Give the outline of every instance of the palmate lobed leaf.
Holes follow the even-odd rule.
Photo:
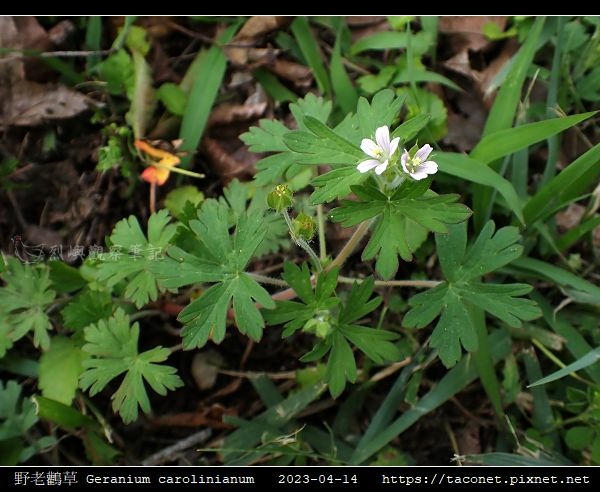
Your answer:
[[[98,266],[98,280],[105,283],[108,287],[113,287],[123,280],[128,281],[124,294],[126,298],[132,300],[139,309],[150,300],[155,301],[158,297],[158,293],[164,290],[163,286],[159,284],[152,270],[153,263],[163,261],[163,254],[169,242],[176,232],[176,224],[169,224],[170,218],[168,211],[163,209],[151,216],[148,222],[147,237],[143,233],[136,217],[131,216],[118,222],[109,240],[110,247],[113,251],[106,254]]]
[[[471,212],[465,205],[457,203],[459,195],[438,195],[427,189],[431,181],[423,180],[422,182],[408,183],[389,197],[378,190],[373,182],[363,186],[356,186],[351,189],[362,201],[343,201],[341,205],[329,214],[333,222],[340,222],[345,226],[351,226],[376,217],[374,229],[371,238],[363,252],[363,259],[368,260],[377,257],[376,270],[385,279],[391,278],[399,268],[398,256],[407,261],[412,260],[412,254],[421,244],[429,231],[447,233],[447,224],[462,222],[470,216]]]
[[[158,394],[165,395],[168,390],[172,390],[184,384],[176,374],[175,368],[158,364],[167,360],[171,350],[159,346],[142,353],[138,353],[139,324],[135,323],[131,327],[129,318],[121,309],[117,309],[112,317],[85,328],[85,344],[82,350],[89,355],[83,362],[84,371],[80,377],[80,384],[83,390],[90,390],[91,397],[103,390],[109,382],[124,372],[125,377],[112,397],[113,401],[113,410],[119,413],[126,424],[137,420],[139,406],[147,414],[150,410],[150,405],[144,382],[148,383]]]
[[[400,350],[393,342],[400,336],[396,333],[378,329],[368,328],[355,323],[376,309],[383,300],[379,297],[370,300],[375,282],[370,276],[361,283],[355,282],[347,299],[343,301],[334,294],[337,284],[338,268],[320,274],[313,290],[311,282],[311,275],[306,263],[299,267],[289,262],[284,265],[284,278],[303,302],[287,301],[278,301],[276,309],[265,314],[266,321],[272,325],[285,323],[284,337],[290,336],[299,329],[310,326],[316,321],[327,324],[329,332],[325,335],[321,334],[313,349],[300,359],[304,362],[314,362],[329,354],[325,375],[331,395],[335,398],[343,392],[347,381],[356,382],[357,370],[355,359],[351,345],[356,347],[376,363],[398,360],[401,355]]]
[[[275,303],[268,292],[247,274],[242,273],[212,286],[197,299],[188,305],[177,318],[185,325],[182,333],[184,346],[186,349],[203,346],[210,339],[216,343],[222,342],[225,336],[227,313],[232,304],[235,319],[238,330],[257,342],[261,339],[264,326],[264,320],[255,302],[268,309],[275,307]]]
[[[194,300],[177,317],[185,325],[182,332],[184,348],[189,349],[203,346],[210,339],[219,344],[225,337],[228,311],[231,307],[238,330],[256,341],[260,340],[264,326],[263,316],[256,304],[268,309],[276,307],[269,293],[244,271],[250,260],[262,243],[267,232],[264,220],[264,206],[251,202],[247,213],[242,210],[242,201],[231,190],[226,193],[227,200],[206,200],[198,213],[198,219],[188,222],[195,241],[194,253],[187,252],[180,248],[173,246],[168,249],[168,257],[152,266],[151,271],[165,288],[176,288],[200,282],[219,282],[204,291],[201,296]],[[234,233],[230,235],[230,223],[232,212],[236,224]],[[246,194],[244,193],[243,200],[245,209]]]
[[[293,165],[305,157],[289,148],[284,141],[284,136],[289,134],[290,130],[278,121],[264,119],[259,121],[259,127],[253,127],[247,132],[241,135],[240,139],[254,152],[277,152],[258,161],[256,166],[259,171],[256,176],[257,185],[275,182],[285,176],[288,180],[291,176],[287,176]],[[299,99],[296,103],[290,104],[290,109],[295,119],[299,130],[306,131],[303,120],[307,116],[311,116],[321,122],[326,122],[332,110],[332,105],[330,101],[326,101],[309,93],[304,99]]]
[[[17,258],[7,257],[8,269],[2,273],[2,278],[6,283],[5,287],[0,288],[0,316],[3,320],[0,324],[0,331],[4,333],[9,340],[0,343],[0,352],[4,351],[14,343],[32,331],[34,346],[46,349],[50,346],[50,338],[48,333],[52,328],[52,323],[45,311],[53,301],[55,297],[55,291],[51,289],[52,284],[50,279],[48,266],[44,265],[32,265],[22,264]]]
[[[479,280],[481,276],[509,263],[522,254],[522,247],[516,243],[520,237],[515,227],[505,227],[494,233],[495,225],[491,221],[486,224],[475,242],[468,249],[466,245],[466,224],[450,226],[449,234],[436,236],[440,261],[447,281],[428,291],[413,296],[409,302],[411,309],[404,318],[403,325],[409,328],[423,328],[440,316],[431,337],[431,346],[438,349],[440,358],[446,367],[451,367],[459,361],[462,355],[461,345],[466,350],[472,352],[478,349],[476,330],[470,312],[471,307],[478,307],[513,327],[520,327],[523,321],[529,321],[540,316],[541,312],[535,301],[518,297],[530,292],[532,288],[526,284],[495,284],[483,283]]]

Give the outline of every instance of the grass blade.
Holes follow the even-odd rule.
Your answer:
[[[530,296],[536,301],[542,310],[544,320],[553,331],[566,340],[565,346],[574,358],[580,358],[592,350],[592,348],[579,331],[573,326],[560,314],[555,314],[552,307],[539,292],[534,291]],[[600,366],[587,366],[586,372],[589,376],[596,384],[600,385]]]
[[[331,85],[323,60],[322,54],[310,28],[307,17],[297,17],[291,25],[291,29],[302,53],[314,75],[319,89],[322,94],[331,95]]]
[[[553,441],[555,449],[559,449],[560,440],[558,434],[555,429],[555,421],[554,416],[548,395],[544,387],[536,387],[531,390],[533,397],[533,425],[544,434],[548,435]],[[542,374],[539,362],[533,350],[524,351],[522,355],[528,380],[530,382],[540,379]]]
[[[477,368],[468,354],[439,381],[437,385],[420,399],[417,406],[407,411],[385,428],[381,430],[367,442],[360,441],[362,444],[357,447],[350,460],[350,464],[355,465],[361,464],[425,415],[437,408],[451,398],[477,378]],[[506,331],[497,331],[490,335],[490,344],[494,361],[502,360],[511,350],[511,341]]]
[[[538,17],[529,33],[525,42],[516,55],[506,79],[499,91],[486,121],[483,133],[484,137],[499,131],[511,128],[521,96],[522,88],[525,81],[528,69],[533,61],[533,57],[538,47],[538,40],[546,18]],[[476,230],[480,230],[487,219],[485,211],[489,210],[492,197],[492,190],[480,187],[475,187],[473,199],[474,221]],[[493,169],[497,169],[496,165],[492,164]]]
[[[535,387],[555,381],[578,371],[594,364],[600,360],[600,347],[592,350],[574,362],[559,370],[530,384],[528,387]]]
[[[90,16],[87,23],[86,30],[86,45],[89,50],[98,51],[101,49],[102,23],[102,18],[99,16]],[[100,55],[95,54],[93,55],[89,55],[86,60],[86,69],[88,72],[101,61]]]
[[[276,76],[267,70],[259,68],[252,72],[255,78],[269,95],[275,100],[281,103],[286,102],[295,102],[298,98],[297,94],[296,94],[283,85]]]
[[[485,136],[471,152],[470,157],[478,160],[485,164],[488,164],[536,143],[546,139],[575,125],[596,114],[598,112],[589,112],[570,116],[526,124],[513,128],[503,129]]]
[[[600,226],[600,216],[595,216],[571,229],[560,237],[556,242],[556,246],[560,251],[564,251],[577,242],[581,237],[590,232],[596,227]]]
[[[180,149],[191,154],[182,159],[182,167],[188,164],[200,141],[224,76],[227,64],[227,59],[222,49],[218,44],[226,43],[232,39],[241,23],[236,23],[226,29],[224,33],[218,38],[218,43],[202,54],[202,61],[198,68],[195,81],[189,95],[188,102],[183,117],[179,136],[183,141]]]
[[[511,267],[514,267],[523,271],[535,278],[549,280],[565,288],[572,288],[583,292],[589,295],[592,302],[600,304],[600,288],[588,281],[572,273],[543,261],[527,257],[522,257],[515,260],[511,263]]]
[[[539,220],[543,220],[556,209],[566,204],[575,197],[579,196],[594,183],[600,175],[600,144],[597,144],[570,164],[542,188],[525,204],[523,211],[527,225]]]
[[[463,154],[442,152],[435,155],[435,159],[439,166],[441,171],[454,176],[482,185],[491,187],[498,191],[505,200],[507,204],[519,220],[524,224],[524,218],[519,198],[512,184],[491,168],[474,159]]]
[[[336,41],[331,55],[330,68],[331,79],[334,93],[339,106],[347,113],[354,112],[356,109],[358,98],[357,92],[344,67],[342,60],[341,51],[342,37],[345,31],[345,24],[343,18],[333,18],[340,22],[337,30]]]

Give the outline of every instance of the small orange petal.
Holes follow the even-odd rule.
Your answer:
[[[134,145],[137,149],[153,157],[161,160],[166,159],[170,161],[175,160],[179,163],[179,158],[171,153],[154,147],[150,145],[146,142],[138,139],[135,139]]]
[[[152,166],[145,168],[141,175],[142,179],[149,183],[154,183],[160,186],[164,184],[167,180],[169,176],[170,172],[168,169],[163,168],[159,168]]]

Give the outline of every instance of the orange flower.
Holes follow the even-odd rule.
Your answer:
[[[150,183],[154,183],[160,186],[166,182],[170,174],[172,168],[180,163],[180,158],[175,155],[163,150],[153,147],[146,142],[136,139],[134,144],[137,149],[158,160],[158,162],[152,164],[143,171],[141,175],[141,178]]]

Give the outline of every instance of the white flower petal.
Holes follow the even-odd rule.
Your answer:
[[[415,158],[419,159],[421,162],[426,160],[432,151],[434,149],[428,144],[426,144],[418,150],[415,156]]]
[[[384,162],[380,164],[375,168],[375,172],[377,175],[381,175],[387,168],[388,164],[388,160],[385,160]]]
[[[409,154],[407,150],[405,149],[402,155],[400,160],[402,168],[403,168],[404,172],[409,173],[410,173],[407,167],[407,162],[409,158]]]
[[[393,155],[396,151],[399,145],[400,139],[399,137],[395,137],[390,143],[390,148],[389,157],[393,156]]]
[[[379,150],[379,146],[373,140],[365,138],[366,139],[362,139],[360,146],[361,150],[371,157],[377,157],[376,151]]]
[[[433,174],[437,173],[438,169],[438,165],[433,161],[427,161],[420,164],[417,169],[418,172],[424,172],[428,174]]]
[[[383,151],[386,156],[390,156],[390,141],[389,128],[386,126],[381,126],[376,131],[376,141],[379,146]]]
[[[411,177],[416,180],[421,180],[427,178],[428,174],[426,172],[422,172],[418,171],[410,175]]]
[[[380,165],[381,164],[378,160],[372,159],[368,159],[364,161],[363,161],[357,165],[357,168],[359,172],[364,173]]]

